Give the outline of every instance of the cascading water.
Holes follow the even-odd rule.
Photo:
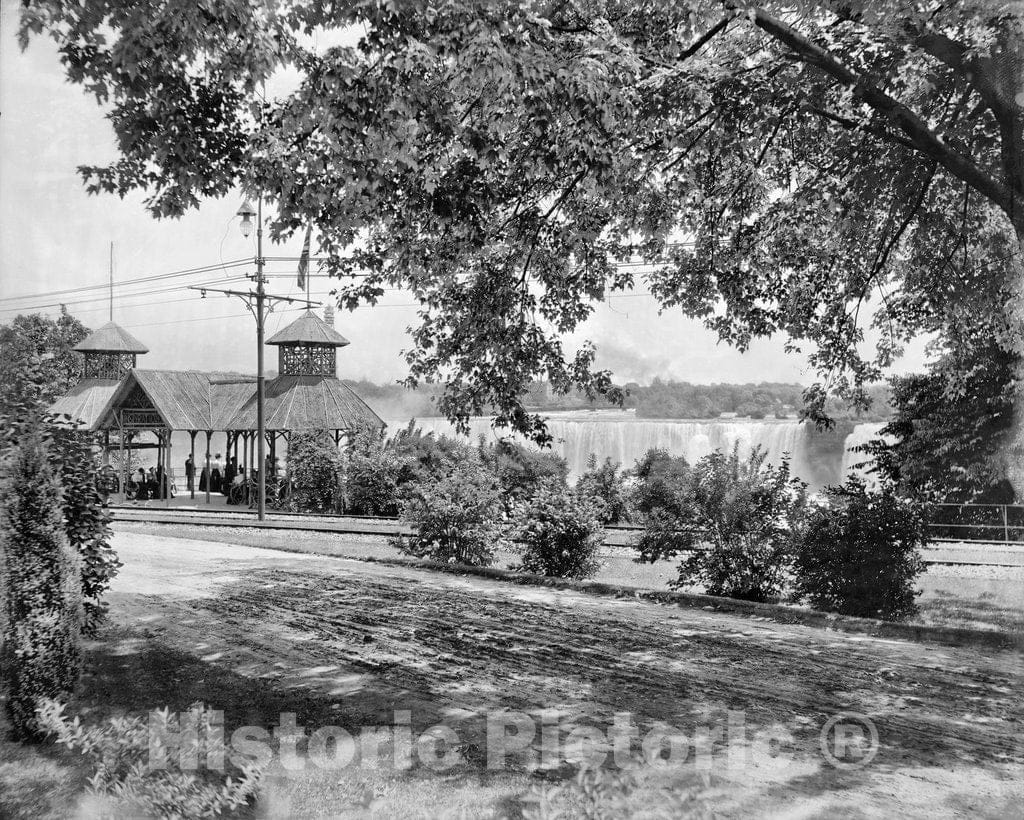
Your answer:
[[[867,473],[867,468],[858,468],[859,464],[869,461],[869,456],[853,449],[879,437],[880,430],[885,427],[885,423],[864,423],[855,425],[852,432],[844,439],[841,470],[843,476],[857,475],[871,483],[875,480]]]
[[[738,442],[741,454],[746,455],[754,445],[767,450],[767,462],[777,465],[788,452],[793,470],[797,475],[806,475],[805,444],[808,431],[804,423],[784,420],[758,421],[713,420],[709,421],[635,419],[632,413],[617,411],[595,411],[587,413],[552,413],[548,415],[548,429],[553,438],[552,449],[566,460],[572,480],[586,470],[589,457],[593,453],[600,464],[607,458],[629,468],[651,448],[663,449],[674,455],[682,455],[691,463],[717,450],[728,451]],[[482,436],[487,442],[503,437],[521,438],[493,429],[489,416],[471,419],[469,440],[476,441]],[[453,435],[453,426],[443,418],[416,419],[416,427],[436,435]],[[389,422],[389,431],[405,426],[408,422]]]

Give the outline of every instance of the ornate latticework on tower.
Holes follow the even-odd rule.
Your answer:
[[[336,349],[348,345],[348,341],[311,311],[307,311],[303,316],[267,340],[267,344],[279,346],[279,376],[313,376],[336,377]]]
[[[129,370],[136,366],[138,354],[144,354],[149,351],[141,342],[125,330],[111,321],[91,334],[73,349],[84,354],[84,379],[121,380]]]
[[[65,416],[81,424],[88,429],[93,429],[101,412],[121,381],[136,365],[137,355],[147,353],[148,349],[137,339],[118,325],[110,322],[92,333],[74,348],[84,356],[83,376],[70,392],[56,401],[49,409],[52,414]]]

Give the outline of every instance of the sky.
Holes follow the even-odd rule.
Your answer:
[[[22,53],[16,43],[17,0],[0,0],[0,324],[26,312],[58,313],[60,299],[85,325],[95,328],[109,320],[108,290],[101,287],[60,296],[46,296],[50,292],[106,284],[113,242],[114,321],[129,330],[151,349],[139,362],[140,367],[256,372],[255,322],[240,299],[211,293],[204,300],[186,285],[195,284],[246,289],[246,281],[230,278],[254,272],[255,237],[243,238],[236,215],[242,196],[211,200],[179,220],[154,220],[142,206],[143,197],[87,196],[76,168],[80,165],[103,165],[117,157],[113,132],[94,99],[65,81],[52,43],[37,39]],[[784,353],[784,338],[756,342],[745,354],[718,343],[715,335],[675,310],[660,314],[640,281],[636,291],[611,298],[566,343],[570,351],[586,338],[597,344],[597,365],[611,369],[617,381],[647,383],[655,377],[700,383],[773,381],[811,383],[816,377],[802,356]],[[416,306],[406,293],[388,293],[379,305],[336,311],[335,327],[352,342],[338,354],[341,378],[394,381],[407,374],[402,351],[411,345],[405,329],[416,321]],[[298,295],[293,263],[268,263],[268,293]],[[246,259],[250,263],[227,270],[190,274],[154,284],[138,284],[141,278],[219,264]],[[283,245],[264,244],[264,256],[299,256],[303,237],[297,236]],[[911,345],[896,371],[919,370],[924,362],[923,343]],[[286,305],[269,316],[268,336],[300,314]],[[313,278],[312,299],[329,302],[330,280]],[[276,354],[267,350],[268,369],[276,366]],[[158,294],[139,295],[139,290],[168,289]]]

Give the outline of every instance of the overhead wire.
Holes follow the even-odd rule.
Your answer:
[[[130,280],[121,280],[113,282],[114,288],[148,283],[218,271],[237,267],[252,264],[252,259],[246,258],[217,264],[186,269],[182,269],[159,274],[134,278]],[[0,304],[83,293],[95,290],[108,290],[112,284],[108,281],[100,283],[46,292],[0,297]]]
[[[119,304],[123,304],[123,300],[141,297],[146,297],[185,290],[191,287],[200,287],[207,285],[222,284],[226,282],[242,281],[244,277],[237,275],[232,277],[206,280],[201,282],[176,284],[169,286],[119,293],[117,297]],[[107,302],[109,298],[107,295],[77,299],[64,299],[53,302],[33,305],[16,305],[8,307],[0,306],[0,312],[18,312],[43,309],[64,306],[75,306],[100,302]]]

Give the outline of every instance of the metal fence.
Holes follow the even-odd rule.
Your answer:
[[[973,541],[995,543],[1024,543],[1024,505],[988,504],[963,504],[942,503],[932,505],[928,530],[933,542],[952,542]]]

